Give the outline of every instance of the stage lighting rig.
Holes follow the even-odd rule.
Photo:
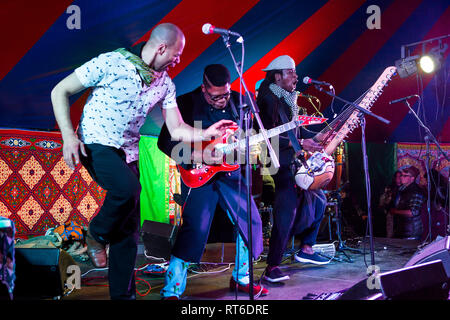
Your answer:
[[[431,73],[436,71],[439,70],[442,65],[442,59],[443,61],[442,53],[438,51],[436,52],[431,52],[420,57],[419,62],[419,66],[422,71],[426,73]]]
[[[443,63],[443,54],[448,48],[448,43],[443,44],[444,39],[449,39],[450,35],[445,35],[443,36],[401,46],[401,59],[395,61],[395,65],[397,68],[398,73],[401,78],[404,78],[421,71],[425,73],[432,73],[440,69]],[[410,56],[410,50],[419,45],[422,45],[422,53],[419,55]],[[438,42],[437,46],[427,50],[427,45],[432,44],[432,42]]]

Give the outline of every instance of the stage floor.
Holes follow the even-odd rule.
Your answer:
[[[273,285],[262,280],[262,284],[270,291],[267,296],[258,298],[258,300],[302,300],[308,295],[317,295],[345,290],[353,286],[362,280],[367,279],[367,269],[371,264],[371,257],[368,239],[363,242],[361,238],[345,241],[348,247],[357,248],[366,254],[344,251],[351,259],[351,263],[342,252],[336,252],[336,257],[342,261],[333,260],[327,265],[319,266],[294,262],[288,256],[281,266],[283,271],[290,275],[290,280]],[[188,272],[187,287],[182,299],[187,300],[248,300],[249,296],[245,293],[236,293],[229,290],[229,282],[234,265],[222,264],[218,265],[204,264],[202,269],[207,273]],[[374,255],[375,265],[383,272],[394,270],[402,268],[417,250],[419,242],[410,240],[374,238]],[[82,286],[61,299],[66,300],[108,300],[109,296],[107,284],[107,270],[87,272],[94,267],[89,263],[80,265],[83,276]],[[164,281],[163,274],[138,272],[138,277],[148,282],[139,282],[137,300],[160,300],[160,292]],[[265,259],[266,249],[262,257],[254,266],[254,281],[259,280],[266,266]],[[147,262],[144,255],[140,254],[135,268],[143,267]],[[85,282],[90,279],[89,284]]]

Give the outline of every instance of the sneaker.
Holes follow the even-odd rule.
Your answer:
[[[318,265],[322,265],[330,263],[330,259],[325,258],[320,255],[316,253],[310,254],[308,254],[300,250],[294,257],[296,261],[304,263],[310,263]]]
[[[279,267],[277,267],[271,268],[267,267],[265,273],[263,280],[264,279],[265,280],[273,283],[288,280],[290,279],[290,277],[282,272]]]
[[[250,285],[249,284],[245,285],[240,284],[235,281],[234,278],[230,278],[230,290],[235,290],[236,286],[237,286],[239,292],[249,293],[250,289]],[[262,286],[254,284],[253,287],[253,294],[256,299],[260,296],[265,296],[267,295],[269,291],[265,288]]]

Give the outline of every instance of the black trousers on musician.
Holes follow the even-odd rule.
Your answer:
[[[172,252],[174,256],[185,261],[199,263],[207,243],[211,225],[218,205],[226,212],[239,232],[247,248],[249,243],[247,207],[247,194],[244,180],[239,188],[239,182],[242,178],[240,169],[235,171],[228,173],[219,173],[209,182],[202,187],[190,189],[186,185],[182,184],[182,195],[185,200],[183,211],[183,224],[178,233]],[[252,250],[253,256],[256,260],[263,250],[262,233],[262,225],[260,216],[257,207],[251,197]]]
[[[326,197],[322,190],[312,191],[308,191],[300,190],[296,185],[294,177],[290,168],[286,166],[281,166],[277,174],[273,176],[275,184],[275,197],[273,215],[273,226],[269,243],[269,250],[267,260],[267,265],[272,266],[278,266],[282,262],[283,256],[289,241],[293,236],[298,235],[302,244],[312,246],[315,244],[321,222],[323,218],[326,207]]]
[[[134,271],[137,254],[137,245],[139,237],[140,214],[139,199],[141,189],[137,162],[127,163],[125,159],[125,154],[122,150],[98,144],[85,144],[88,157],[81,157],[82,163],[96,183],[107,191],[103,204],[99,212],[91,221],[89,225],[89,231],[98,242],[109,245],[108,270],[108,276],[111,299],[127,300],[136,298],[135,275]]]

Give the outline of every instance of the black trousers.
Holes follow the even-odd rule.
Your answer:
[[[281,262],[289,240],[297,234],[301,239],[302,245],[307,245],[312,246],[315,244],[321,221],[323,217],[326,207],[326,198],[324,194],[321,190],[315,191],[300,191],[296,185],[295,180],[290,168],[286,166],[280,166],[278,173],[274,176],[275,188],[275,197],[273,215],[273,226],[270,240],[269,241],[269,250],[267,260],[268,266],[278,266]]]
[[[190,190],[186,185],[182,184],[182,194],[185,201],[183,212],[183,223],[178,233],[172,252],[173,255],[185,261],[199,263],[207,242],[211,225],[218,204],[224,211],[229,213],[229,215],[248,248],[247,197],[246,186],[243,180],[239,194],[239,183],[241,176],[240,170],[229,173],[220,173],[204,186]],[[252,254],[255,259],[260,255],[263,250],[262,235],[262,225],[259,213],[252,197],[251,198],[252,247]]]
[[[107,193],[100,211],[91,221],[89,225],[89,231],[98,242],[109,245],[109,269],[108,276],[111,299],[135,299],[135,275],[134,271],[137,254],[137,245],[139,237],[139,199],[141,188],[139,181],[137,162],[126,163],[124,152],[119,149],[98,144],[85,144],[88,157],[82,157],[81,161],[91,176]]]

